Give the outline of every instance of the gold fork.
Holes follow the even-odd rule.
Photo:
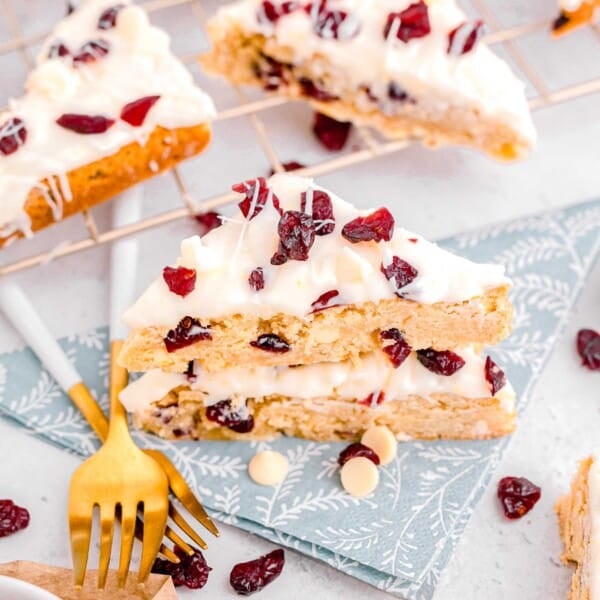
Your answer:
[[[39,358],[41,362],[71,399],[101,440],[105,441],[108,431],[108,422],[102,410],[59,345],[50,333],[23,290],[13,281],[0,281],[0,308]],[[145,450],[146,454],[158,462],[165,472],[169,481],[170,491],[182,504],[193,517],[215,536],[219,537],[219,531],[178,470],[166,455],[156,450]],[[207,548],[206,544],[177,510],[171,501],[169,508],[169,514],[173,521],[200,547]],[[192,555],[193,549],[174,531],[168,526],[164,535],[187,553]],[[160,553],[172,562],[179,562],[179,558],[164,543],[160,548]],[[125,381],[123,374],[114,378],[115,390],[119,392]],[[143,524],[138,520],[135,532],[141,537]]]
[[[100,515],[100,551],[98,575],[98,588],[104,588],[108,571],[112,547],[115,520],[119,517],[121,528],[121,544],[119,565],[117,574],[119,587],[123,587],[127,577],[131,560],[138,510],[143,512],[142,551],[137,581],[144,582],[149,574],[160,547],[167,523],[168,513],[168,480],[162,468],[136,446],[129,432],[126,413],[118,398],[118,391],[124,383],[114,376],[110,383],[110,416],[108,436],[99,451],[78,467],[72,477],[69,492],[69,522],[75,581],[76,585],[83,585],[87,565],[94,510],[98,506]],[[117,342],[111,348],[111,362],[115,361],[120,346]]]

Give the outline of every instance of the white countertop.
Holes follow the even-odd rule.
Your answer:
[[[553,506],[558,495],[566,490],[577,460],[594,449],[600,420],[600,376],[578,366],[574,350],[574,335],[581,326],[600,328],[600,264],[596,266],[570,319],[568,329],[556,348],[493,480],[506,475],[526,476],[542,487],[542,500],[528,516],[517,522],[506,522],[498,510],[494,484],[486,491],[442,578],[435,600],[522,598],[528,600],[566,599],[570,570],[559,564],[560,546]],[[502,165],[469,151],[446,149],[434,153],[418,147],[319,179],[358,206],[387,203],[394,211],[398,222],[432,239],[491,223],[570,204],[600,195],[600,118],[598,114],[598,94],[535,113],[540,139],[538,148],[530,160],[516,165]],[[30,528],[12,537],[0,539],[0,562],[21,559],[70,565],[66,519],[67,481],[80,459],[36,439],[6,421],[0,419],[0,496],[10,498],[31,510]],[[102,247],[16,276],[53,332],[57,336],[107,323],[107,252]],[[183,168],[183,177],[197,200],[224,190],[226,185],[269,169],[246,118],[217,124],[212,149]],[[260,595],[263,600],[286,598],[385,598],[389,596],[319,563],[289,551],[283,577]],[[600,75],[600,67],[585,48],[599,48],[590,31],[583,31],[578,42],[567,40],[549,48],[544,32],[521,43],[553,88]],[[206,559],[214,569],[203,593],[184,592],[181,597],[237,598],[227,585],[228,573],[233,563],[256,557],[272,548],[271,544],[225,525],[220,540],[211,540]],[[309,133],[310,111],[300,104],[273,110],[263,118],[282,160],[299,160],[309,164],[324,157]],[[175,256],[179,239],[193,230],[193,223],[179,223],[141,236],[142,257],[138,285],[140,289],[158,269]],[[504,26],[549,17],[548,0],[531,1],[526,8],[515,0],[505,1],[501,14]],[[172,205],[177,192],[170,177],[148,183],[145,203],[147,212],[159,212]],[[40,234],[30,246],[47,247],[82,236],[79,217]],[[0,316],[0,352],[23,345],[9,325]],[[20,15],[29,33],[41,30],[42,0],[27,0],[35,20]],[[156,21],[169,27],[172,18],[185,23],[188,5],[155,14]],[[199,30],[177,37],[176,46],[183,53],[198,47],[191,42]],[[211,81],[207,88],[226,103],[233,97],[224,85]],[[93,211],[102,227],[106,225],[106,206]],[[6,251],[12,254],[23,253],[26,243]],[[0,22],[0,42],[5,33]]]

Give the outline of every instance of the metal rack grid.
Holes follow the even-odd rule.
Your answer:
[[[88,237],[0,266],[0,276],[6,275],[44,264],[49,261],[85,250],[202,212],[216,209],[234,201],[236,194],[225,192],[198,203],[193,200],[176,166],[170,171],[180,195],[182,206],[142,220],[122,228],[100,231],[90,211],[83,211]],[[532,22],[501,30],[492,9],[487,5],[486,0],[471,0],[472,4],[492,31],[484,39],[490,46],[501,45],[525,75],[537,93],[529,101],[531,110],[538,110],[592,94],[600,93],[600,77],[551,91],[515,42],[533,33],[550,29],[550,23],[546,21]],[[262,112],[287,103],[291,100],[274,96],[266,96],[256,101],[249,101],[243,91],[236,87],[239,103],[235,106],[218,112],[216,119],[221,121],[245,116],[250,120],[262,148],[273,169],[277,172],[283,171],[282,164],[276,153],[260,116]],[[361,144],[351,152],[301,169],[298,173],[314,176],[344,168],[399,151],[409,144],[404,141],[377,141],[365,127],[358,127],[358,131]],[[31,48],[47,36],[47,32],[25,37],[22,31],[11,0],[0,0],[0,13],[4,18],[12,39],[0,44],[0,56],[15,51],[19,53],[27,69],[32,68]],[[203,28],[206,21],[201,5],[201,0],[145,0],[140,3],[149,12],[167,9],[180,5],[189,4]],[[188,65],[196,60],[198,54],[187,54],[178,57]],[[592,29],[600,46],[600,25],[590,24]]]

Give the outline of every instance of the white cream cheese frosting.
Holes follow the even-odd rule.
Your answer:
[[[216,113],[211,99],[195,85],[191,75],[169,49],[170,41],[167,33],[150,24],[146,12],[128,0],[83,0],[75,11],[58,23],[42,47],[35,67],[28,77],[25,96],[10,101],[9,110],[0,116],[0,127],[11,118],[21,118],[27,131],[27,138],[12,154],[0,155],[0,236],[5,237],[19,230],[28,233],[29,221],[23,209],[28,193],[42,178],[51,177],[50,194],[44,191],[58,219],[61,215],[62,203],[71,201],[71,194],[65,174],[71,170],[115,153],[123,146],[135,141],[143,143],[157,126],[168,128],[194,126],[210,120]],[[85,135],[60,127],[55,121],[65,113],[100,115],[116,120],[106,132]],[[152,95],[161,96],[149,111],[142,125],[135,127],[119,118],[122,108],[130,102]],[[108,53],[92,62],[73,64],[73,55],[90,40],[102,40],[109,45]],[[102,29],[98,27],[99,18],[105,10],[120,5],[113,28]],[[49,58],[50,48],[61,43],[71,54]]]
[[[260,17],[263,0],[240,0],[220,8],[213,20],[212,31],[225,33],[236,28],[251,34],[260,34],[293,51],[289,61],[297,67],[315,56],[323,57],[333,68],[323,67],[328,94],[343,96],[344,88],[368,88],[373,96],[385,99],[390,83],[395,83],[427,110],[442,111],[449,107],[475,105],[481,114],[492,116],[516,130],[531,144],[536,138],[524,91],[524,85],[512,72],[509,66],[480,41],[468,53],[449,52],[449,33],[468,20],[454,0],[427,0],[431,32],[425,36],[411,39],[406,44],[391,34],[386,40],[383,34],[389,14],[403,11],[418,0],[327,0],[327,9],[343,11],[348,15],[342,24],[355,30],[336,39],[316,35],[312,17],[303,7],[307,2],[297,2],[301,8],[281,17],[274,22]],[[273,5],[280,6],[280,0],[274,0]]]
[[[194,363],[195,380],[189,381],[185,374],[169,373],[156,369],[147,372],[121,392],[120,399],[129,412],[143,411],[162,398],[170,391],[181,386],[206,393],[205,404],[212,404],[228,398],[259,398],[276,395],[307,401],[326,398],[370,400],[373,406],[395,400],[403,400],[414,394],[426,398],[434,394],[453,394],[469,398],[486,398],[491,396],[490,384],[485,380],[485,358],[479,356],[472,348],[466,347],[455,350],[465,362],[464,366],[451,376],[438,375],[430,371],[420,363],[413,352],[398,368],[394,368],[384,353],[372,353],[362,358],[358,365],[348,361],[336,363],[322,363],[293,367],[277,367],[233,368],[217,372],[204,372],[198,362]],[[510,384],[506,383],[495,395],[507,412],[513,412],[515,394]]]
[[[589,578],[590,600],[600,600],[600,460],[598,456],[595,456],[588,474],[589,502],[589,511],[591,527],[590,535],[589,558]]]
[[[268,318],[280,313],[301,317],[310,313],[314,302],[324,293],[334,290],[339,292],[332,302],[336,304],[351,304],[395,298],[394,287],[382,272],[381,265],[387,265],[396,255],[419,272],[416,278],[400,290],[402,297],[422,303],[460,302],[482,295],[487,291],[510,283],[500,265],[478,264],[457,256],[400,227],[394,230],[390,241],[351,243],[340,234],[344,225],[360,216],[371,214],[373,210],[360,211],[310,179],[281,173],[266,181],[271,193],[276,196],[283,211],[301,209],[301,193],[324,191],[331,200],[336,226],[332,233],[316,236],[307,261],[291,260],[277,267],[269,262],[278,247],[280,214],[269,200],[261,212],[251,220],[245,219],[241,211],[202,238],[196,236],[183,240],[177,265],[196,270],[195,289],[184,298],[171,292],[162,276],[156,279],[124,316],[125,323],[134,329],[152,326],[173,327],[185,316],[216,319],[235,314],[248,314]],[[256,292],[248,283],[249,274],[259,267],[263,269],[264,288]]]

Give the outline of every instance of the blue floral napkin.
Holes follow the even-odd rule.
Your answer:
[[[166,451],[217,518],[285,546],[291,547],[384,590],[409,599],[431,599],[439,577],[509,439],[480,442],[414,442],[401,444],[396,461],[381,470],[381,482],[375,494],[359,502],[345,493],[339,483],[335,460],[343,444],[322,444],[291,438],[265,443],[220,442],[171,443],[137,432],[139,443]],[[476,260],[503,263],[514,282],[515,326],[512,336],[491,352],[498,363],[505,367],[519,396],[519,409],[523,408],[595,260],[600,246],[600,199],[555,212],[530,217],[445,240],[442,246]],[[89,455],[99,444],[72,404],[28,349],[0,355],[0,411],[44,438],[82,455]],[[106,328],[69,336],[60,342],[94,393],[106,407],[108,364]],[[246,464],[259,448],[274,448],[288,455],[291,467],[288,478],[277,488],[264,488],[253,483],[246,474]]]

